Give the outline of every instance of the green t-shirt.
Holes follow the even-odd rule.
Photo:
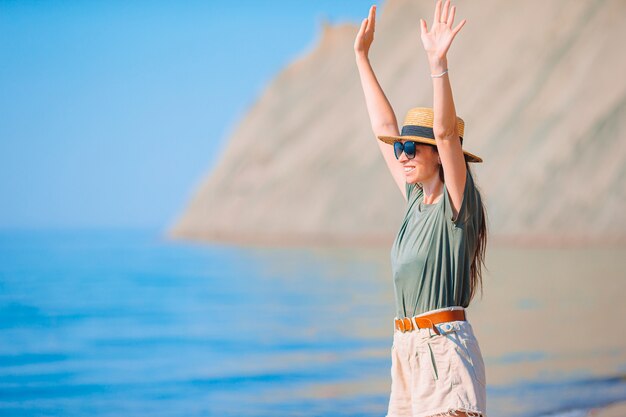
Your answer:
[[[470,294],[470,265],[478,243],[477,238],[482,219],[480,194],[475,187],[471,173],[467,170],[463,201],[457,219],[453,221],[453,213],[448,191],[444,182],[443,195],[435,204],[423,205],[423,190],[416,184],[406,184],[407,198],[407,210],[402,224],[391,249],[391,259],[396,306],[396,317],[409,317],[434,309],[452,306],[468,307]]]

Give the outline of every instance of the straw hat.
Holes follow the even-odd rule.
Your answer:
[[[394,142],[400,140],[411,140],[436,146],[435,136],[433,130],[433,108],[417,107],[409,110],[406,115],[400,136],[377,136],[378,139],[392,146]],[[463,141],[464,127],[464,120],[457,116],[457,128],[462,146]],[[465,157],[468,162],[483,162],[481,158],[463,149]]]

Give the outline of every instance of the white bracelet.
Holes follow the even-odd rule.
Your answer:
[[[446,74],[447,72],[448,74],[448,69],[446,69],[446,70],[442,72],[443,73],[436,75],[432,75],[431,73],[431,77],[434,78],[439,78]]]

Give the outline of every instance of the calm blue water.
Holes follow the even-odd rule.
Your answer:
[[[163,240],[156,231],[53,231],[41,232],[0,232],[0,415],[7,416],[279,416],[385,416],[389,392],[391,331],[389,322],[394,313],[386,250],[371,250],[244,248],[232,246],[185,244]],[[626,398],[626,384],[619,377],[593,380],[575,380],[546,384],[539,382],[488,387],[490,416],[584,415],[582,409]],[[487,365],[498,358],[485,357]]]

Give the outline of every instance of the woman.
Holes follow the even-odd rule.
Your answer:
[[[430,67],[434,93],[433,108],[410,108],[400,133],[393,110],[379,85],[368,60],[368,52],[373,40],[375,24],[375,6],[371,7],[368,18],[363,20],[354,44],[356,59],[372,127],[385,161],[395,181],[407,202],[407,212],[391,250],[396,308],[392,349],[391,390],[387,416],[486,416],[486,376],[481,352],[473,330],[465,315],[465,311],[474,295],[478,284],[482,285],[481,271],[486,244],[486,217],[480,194],[475,185],[468,163],[483,160],[462,148],[464,121],[456,116],[449,79],[446,55],[452,41],[466,21],[453,28],[455,6],[437,0],[431,31],[421,18],[421,38]]]

